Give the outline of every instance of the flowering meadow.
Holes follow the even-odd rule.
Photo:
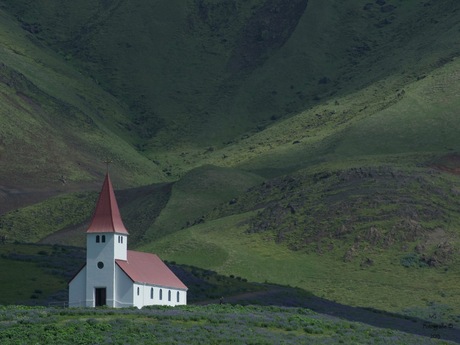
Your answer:
[[[88,309],[9,306],[0,307],[0,345],[33,344],[73,344],[137,344],[185,344],[190,345],[197,344],[294,344],[425,344],[453,344],[453,343],[432,338],[408,334],[393,330],[376,328],[355,322],[344,321],[340,319],[322,315],[305,308],[290,308],[282,307],[227,305],[222,305],[171,307],[150,307],[139,310],[134,308],[126,309]]]

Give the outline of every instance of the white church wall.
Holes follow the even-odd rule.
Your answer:
[[[144,296],[144,290],[142,285],[134,283],[133,286],[133,306],[138,307],[136,308],[141,308],[145,305],[143,304]]]
[[[69,284],[69,307],[82,307],[86,306],[86,267],[84,267],[74,278]]]
[[[115,273],[115,282],[116,286],[115,291],[115,307],[129,307],[133,306],[133,283],[131,279],[123,272],[119,266],[116,266]]]
[[[86,278],[88,283],[86,286],[87,306],[90,307],[94,307],[96,302],[95,299],[95,288],[106,288],[106,305],[112,307],[114,306],[114,285],[115,273],[114,248],[114,233],[95,233],[93,234],[87,234],[87,264],[86,268],[87,274]]]
[[[171,289],[171,295],[172,293],[171,300],[170,302],[168,299],[168,305],[174,306],[181,305],[186,305],[187,303],[187,292],[183,290]]]
[[[87,235],[87,260],[94,260],[104,258],[113,258],[114,252],[114,244],[113,233],[91,233]]]
[[[161,299],[157,300],[157,304],[162,305],[168,306],[185,305],[186,303],[186,291],[179,290],[170,288],[158,287],[156,290],[159,292],[157,297],[162,297]]]
[[[187,291],[181,290],[176,290],[176,305],[186,305],[187,303]],[[178,297],[177,295],[178,293]]]
[[[134,306],[141,308],[145,306],[154,305],[167,305],[164,300],[164,294],[163,296],[163,300],[160,300],[159,295],[160,288],[145,284],[134,284],[133,294],[134,300]],[[153,296],[152,293],[152,288],[153,290]]]
[[[187,292],[183,290],[179,290],[171,288],[167,288],[159,286],[149,285],[142,285],[138,284],[134,291],[135,293],[135,302],[137,297],[137,302],[136,307],[141,308],[142,306],[159,305],[167,306],[186,305],[187,301]],[[139,287],[139,295],[137,295],[137,287]]]
[[[123,260],[126,261],[127,259],[127,248],[128,236],[123,234],[114,234],[114,251],[115,259]]]

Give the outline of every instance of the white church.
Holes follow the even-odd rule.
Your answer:
[[[187,288],[157,255],[153,254],[127,250],[128,232],[123,224],[109,175],[107,172],[91,223],[86,233],[87,247],[86,263],[69,283],[69,307],[91,307],[106,306],[118,308],[123,307],[136,307],[140,308],[151,305],[165,305],[170,306],[183,305],[187,303]]]

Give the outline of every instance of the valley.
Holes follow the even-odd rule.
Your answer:
[[[260,284],[268,283],[302,289],[305,293],[351,307],[371,308],[425,320],[435,313],[458,328],[460,324],[459,252],[460,244],[460,123],[458,119],[460,81],[460,5],[454,0],[401,1],[235,0],[139,1],[137,6],[125,1],[38,2],[29,0],[4,0],[0,5],[0,233],[13,245],[37,245],[76,248],[84,247],[84,234],[106,169],[104,161],[111,158],[110,172],[132,248],[156,253],[165,260]],[[9,298],[1,304],[26,303]],[[55,284],[57,293],[63,289],[62,281]],[[46,296],[54,292],[43,287]]]

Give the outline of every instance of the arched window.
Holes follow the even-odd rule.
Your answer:
[[[150,293],[150,298],[153,299],[154,297],[154,290],[152,287]]]
[[[159,295],[159,299],[162,300],[162,289],[160,289]]]
[[[105,243],[106,238],[105,235],[102,235],[102,243]]]
[[[96,243],[99,243],[100,241],[100,237],[98,234],[96,237]]]
[[[139,297],[140,293],[140,289],[141,288],[137,287],[137,294]]]
[[[180,302],[180,293],[181,292],[177,291],[177,302]]]
[[[171,290],[168,290],[168,301],[171,301]]]
[[[121,237],[121,243],[123,243],[123,236],[119,236]]]

